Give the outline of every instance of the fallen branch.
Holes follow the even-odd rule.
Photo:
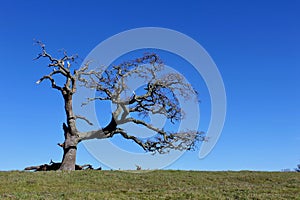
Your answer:
[[[54,171],[59,170],[59,169],[61,165],[61,163],[58,163],[54,162],[51,160],[49,164],[46,164],[35,166],[26,167],[24,170],[28,170],[41,171]],[[91,164],[87,164],[83,165],[75,165],[75,170],[88,170],[88,169],[92,170],[94,169]],[[100,167],[98,168],[97,169],[97,170],[101,170],[101,167]]]

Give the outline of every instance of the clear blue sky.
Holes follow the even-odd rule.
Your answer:
[[[34,38],[44,41],[51,52],[63,48],[72,53],[77,53],[83,58],[100,42],[117,33],[134,28],[151,26],[169,28],[179,31],[193,38],[205,48],[217,65],[223,78],[227,94],[227,116],[225,126],[219,141],[211,153],[201,161],[198,157],[198,152],[187,153],[168,168],[177,169],[210,170],[278,170],[295,167],[300,161],[300,14],[300,3],[296,0],[280,1],[201,1],[136,1],[85,1],[81,3],[77,1],[11,1],[0,2],[0,64],[1,68],[0,89],[1,93],[0,106],[0,132],[1,136],[0,155],[0,170],[22,169],[26,166],[47,163],[51,159],[59,162],[63,153],[56,143],[62,141],[63,137],[61,126],[65,119],[61,97],[58,92],[51,90],[48,84],[35,85],[36,80],[47,72],[47,68],[32,60],[40,50],[32,44]],[[78,155],[78,164],[91,163],[96,167],[100,164],[80,145]]]

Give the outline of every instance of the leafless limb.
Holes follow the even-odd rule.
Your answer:
[[[55,81],[52,77],[51,73],[50,75],[46,75],[44,76],[35,83],[40,84],[43,80],[47,79],[50,80],[52,87],[52,88],[56,89],[60,91],[62,91],[62,88],[56,85]]]
[[[89,125],[93,125],[93,123],[89,121],[86,117],[78,115],[77,116],[76,114],[75,119],[79,119],[83,120],[89,124]]]
[[[163,135],[159,134],[155,137],[151,139],[144,141],[135,136],[129,135],[123,130],[118,128],[119,129],[115,130],[115,134],[117,133],[121,135],[126,139],[132,140],[133,141],[140,146],[146,151],[156,153],[156,152],[162,154],[169,153],[170,150],[177,150],[181,151],[188,150],[195,150],[197,142],[206,141],[206,137],[204,136],[204,132],[192,131],[188,131],[177,133],[166,133]]]
[[[53,88],[58,90],[62,92],[64,95],[69,94],[74,94],[76,91],[76,77],[78,72],[75,70],[72,72],[70,71],[71,63],[75,61],[78,57],[77,55],[69,56],[67,56],[67,54],[64,50],[62,58],[55,58],[50,54],[46,51],[45,44],[39,41],[36,41],[36,44],[40,46],[42,50],[42,52],[34,59],[37,60],[43,57],[48,59],[50,63],[49,62],[48,67],[52,68],[54,70],[48,75],[44,76],[36,82],[38,84],[42,82],[42,81],[46,79],[50,80],[51,83]],[[65,82],[64,86],[58,86],[55,82],[53,76],[55,75],[61,75],[65,78]]]

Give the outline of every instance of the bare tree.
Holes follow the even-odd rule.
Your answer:
[[[196,142],[204,139],[203,133],[196,130],[189,130],[177,133],[158,128],[142,119],[149,114],[156,115],[163,115],[173,123],[180,121],[183,117],[183,113],[180,107],[177,95],[187,100],[192,96],[197,94],[190,84],[186,83],[181,75],[174,73],[169,73],[160,78],[158,75],[163,69],[164,64],[156,54],[145,54],[143,57],[106,68],[89,69],[90,63],[86,63],[80,68],[76,70],[70,70],[77,56],[68,56],[65,51],[60,59],[55,58],[47,52],[44,43],[37,42],[42,51],[35,59],[46,58],[49,62],[48,67],[52,68],[52,72],[37,81],[38,84],[45,80],[49,80],[53,88],[61,93],[63,97],[66,116],[66,123],[63,123],[65,141],[58,145],[62,147],[64,152],[60,170],[75,170],[76,153],[78,143],[84,140],[110,138],[117,134],[121,135],[125,139],[133,141],[147,152],[168,153],[171,149],[180,150],[190,150],[194,149]],[[115,109],[112,113],[110,123],[105,127],[98,130],[83,132],[78,131],[75,120],[80,119],[92,124],[85,116],[78,116],[73,111],[72,99],[78,84],[87,88],[98,90],[96,97],[87,99],[82,105],[85,105],[92,101],[109,101],[115,105]],[[120,126],[131,123],[139,125],[156,133],[154,136],[145,140],[129,133]],[[134,93],[128,98],[123,92],[127,89],[126,80],[137,77],[142,78],[148,83],[138,95]],[[62,76],[64,79],[64,85],[58,85],[55,81],[56,76]],[[132,114],[136,113],[140,115]]]

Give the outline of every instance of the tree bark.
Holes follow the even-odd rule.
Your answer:
[[[65,138],[65,142],[61,145],[63,148],[63,157],[61,166],[60,166],[59,170],[66,170],[70,171],[75,170],[76,159],[77,147],[78,141],[78,137],[75,135],[71,134],[70,128],[64,123],[63,126]]]
[[[72,171],[75,170],[76,158],[77,149],[77,145],[79,142],[75,121],[75,117],[73,113],[72,102],[72,94],[68,93],[64,93],[66,94],[63,94],[65,102],[65,110],[67,118],[67,126],[64,122],[63,127],[65,140],[62,146],[63,148],[63,156],[62,163],[59,169],[60,170]]]

